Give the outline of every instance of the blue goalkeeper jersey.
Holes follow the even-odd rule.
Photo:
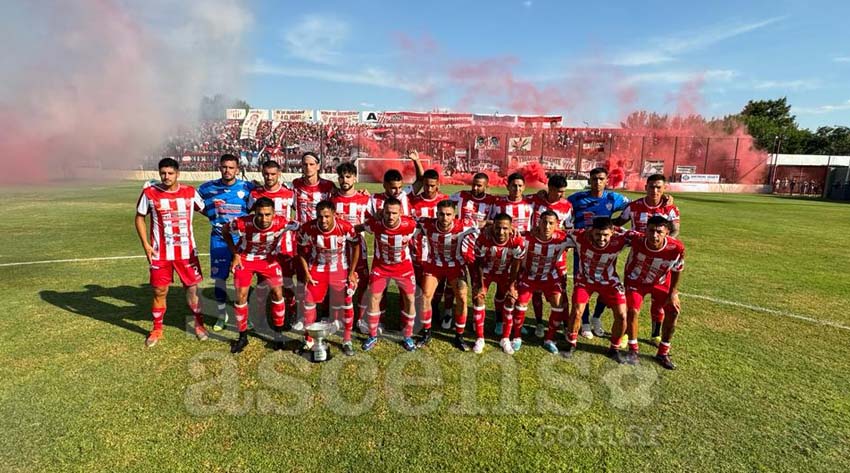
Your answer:
[[[567,200],[573,205],[574,227],[578,229],[590,227],[595,217],[610,217],[616,212],[624,210],[630,202],[628,198],[620,194],[605,189],[600,197],[593,197],[589,190],[577,192],[569,196]]]
[[[247,181],[237,179],[235,183],[228,186],[222,183],[220,178],[206,182],[199,187],[198,191],[205,204],[204,213],[210,221],[212,228],[211,236],[222,238],[222,227],[236,217],[243,216],[248,213],[248,203],[250,192],[254,189],[254,185]]]

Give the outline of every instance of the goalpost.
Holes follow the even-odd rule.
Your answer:
[[[405,158],[373,158],[359,157],[354,162],[357,168],[358,176],[358,181],[364,183],[378,183],[382,182],[383,173],[387,170],[392,169],[397,169],[401,171],[406,181],[415,180],[415,169],[412,161]],[[430,158],[419,158],[424,169],[430,169],[432,160]]]

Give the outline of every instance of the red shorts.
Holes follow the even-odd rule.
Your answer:
[[[281,268],[283,278],[294,278],[296,273],[295,271],[296,259],[292,256],[288,255],[278,254],[276,259]]]
[[[669,280],[664,284],[655,285],[641,284],[629,284],[626,288],[626,300],[628,308],[640,311],[645,295],[650,294],[652,299],[650,312],[654,320],[663,317],[664,311],[675,312],[675,308],[671,305],[664,306],[669,296]]]
[[[416,283],[412,263],[408,262],[389,266],[378,264],[374,264],[370,274],[369,282],[370,292],[373,294],[382,294],[386,289],[391,279],[394,280],[403,294],[414,295],[416,290]]]
[[[428,275],[432,276],[439,280],[453,281],[459,278],[465,278],[466,274],[466,270],[465,266],[445,267],[440,267],[430,263],[423,263],[422,272],[423,276]]]
[[[184,287],[194,286],[200,283],[203,279],[199,260],[197,256],[193,256],[188,259],[171,261],[163,260],[154,260],[150,265],[150,285],[154,287],[165,287],[170,285],[173,281],[173,272],[176,271]]]
[[[625,291],[621,283],[607,285],[603,285],[576,281],[573,292],[573,302],[577,304],[585,304],[589,301],[590,297],[594,292],[599,294],[599,298],[606,306],[611,307],[622,304],[626,304]]]
[[[517,302],[524,306],[531,298],[533,293],[541,293],[547,297],[563,293],[565,289],[563,278],[555,278],[541,281],[529,280],[524,278],[520,280],[518,287],[518,297]]]
[[[351,297],[348,293],[349,288],[347,279],[348,275],[347,270],[331,272],[317,272],[311,270],[311,276],[315,283],[305,285],[305,303],[314,305],[323,302],[330,289],[330,305],[333,307],[339,307],[351,304]]]
[[[241,268],[236,268],[234,272],[234,283],[235,287],[240,288],[250,287],[255,274],[262,280],[272,287],[278,287],[282,286],[283,280],[282,271],[279,263],[275,260],[260,259],[248,261],[242,258],[242,263]]]
[[[507,291],[507,290],[510,285],[510,274],[484,274],[483,281],[485,289],[488,289],[494,282],[496,285],[495,299],[501,299]]]

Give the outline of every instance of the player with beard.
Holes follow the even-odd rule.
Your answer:
[[[618,256],[625,246],[629,246],[634,233],[616,233],[610,217],[596,217],[590,228],[571,231],[566,244],[576,250],[578,262],[576,266],[573,294],[573,302],[565,329],[569,345],[564,357],[570,357],[576,349],[578,333],[581,323],[581,316],[592,294],[597,293],[601,301],[607,306],[612,308],[614,319],[611,331],[611,342],[607,355],[618,363],[626,362],[619,350],[620,341],[625,332],[626,314],[626,304],[625,291],[616,270]],[[552,352],[557,353],[554,340],[558,320],[551,320],[546,335],[546,347]]]
[[[248,295],[254,275],[263,279],[269,287],[272,300],[272,313],[273,325],[278,331],[282,331],[285,315],[285,309],[282,291],[283,278],[281,269],[275,255],[278,250],[283,234],[297,226],[294,222],[288,222],[282,217],[275,214],[275,203],[270,198],[261,197],[254,204],[251,215],[239,217],[229,222],[222,230],[225,239],[232,254],[231,271],[234,275],[234,284],[236,292],[236,300],[234,306],[239,334],[239,338],[231,343],[231,353],[241,353],[248,344],[247,334],[249,313],[248,303]],[[275,349],[281,349],[281,343],[277,341]]]
[[[254,186],[251,182],[238,179],[239,166],[237,157],[230,154],[223,154],[219,161],[220,178],[206,182],[199,187],[198,191],[205,204],[204,213],[210,221],[211,225],[210,244],[210,256],[211,276],[215,282],[214,296],[216,300],[218,312],[218,320],[212,329],[219,331],[224,329],[228,320],[228,315],[226,311],[227,294],[226,289],[226,282],[229,277],[232,257],[228,242],[222,237],[222,229],[234,218],[245,216],[248,212],[248,202]]]
[[[527,304],[531,299],[533,293],[541,292],[551,305],[550,324],[555,320],[560,320],[563,309],[561,303],[564,290],[564,278],[557,267],[562,255],[566,250],[567,234],[559,228],[560,224],[558,217],[553,210],[545,210],[537,219],[537,224],[532,231],[525,235],[526,255],[517,287],[518,293],[514,316],[512,323],[513,337],[511,343],[511,349],[516,353],[522,346],[521,330],[527,309]]]
[[[518,295],[516,283],[520,267],[526,255],[526,242],[523,236],[517,234],[513,228],[511,215],[500,213],[493,217],[491,226],[486,227],[475,243],[475,261],[471,268],[471,277],[473,285],[473,316],[477,338],[475,350],[478,346],[480,340],[483,347],[485,308],[486,295],[491,284],[496,283],[496,290],[494,298],[496,302],[496,315],[500,318],[499,325],[504,324],[504,333],[508,335],[500,339],[500,345],[505,353],[514,354],[509,335],[512,331],[514,306]]]
[[[262,197],[267,197],[273,201],[275,215],[282,217],[287,223],[292,220],[291,216],[294,203],[294,192],[280,181],[281,172],[279,164],[274,160],[264,161],[261,167],[261,174],[263,178],[263,186],[252,189],[249,200],[249,208],[253,208],[256,201]],[[295,269],[294,258],[297,243],[294,232],[287,232],[282,236],[276,258],[281,268],[283,279],[283,294],[287,315],[285,319],[288,325],[295,317],[297,313],[295,294]],[[265,300],[264,293],[259,290],[257,295],[259,300]]]
[[[341,218],[354,226],[362,224],[371,216],[368,211],[370,195],[366,190],[356,189],[357,179],[357,167],[352,163],[346,162],[338,165],[336,169],[338,177],[338,188],[331,198],[331,201],[334,205],[337,218]],[[361,234],[360,245],[360,257],[357,262],[356,273],[358,280],[353,300],[356,305],[356,317],[358,325],[362,325],[361,330],[365,333],[368,328],[365,315],[366,307],[368,302],[364,296],[368,284],[369,272],[367,257],[366,241]],[[349,254],[349,261],[353,260]]]
[[[334,204],[330,201],[321,201],[316,206],[317,218],[301,226],[299,233],[299,246],[297,259],[305,277],[304,324],[306,328],[316,320],[316,306],[329,296],[329,303],[334,322],[344,327],[342,351],[346,356],[354,355],[351,338],[354,314],[352,297],[358,283],[356,271],[361,254],[360,236],[348,221],[336,216]],[[303,350],[309,350],[312,346],[312,339],[306,335]]]
[[[490,220],[494,220],[496,215],[503,214],[510,216],[513,229],[516,235],[521,236],[531,230],[534,210],[533,198],[522,195],[525,189],[525,180],[521,173],[514,173],[508,176],[506,187],[508,192],[507,196],[496,196],[490,212]],[[504,302],[497,293],[494,299],[494,304],[496,323],[494,332],[498,336],[503,335],[503,306]]]
[[[551,211],[556,214],[558,221],[558,227],[562,229],[572,229],[572,205],[566,200],[567,180],[562,174],[550,175],[547,185],[547,190],[538,192],[531,200],[534,207],[534,213],[532,219],[532,226],[536,226],[538,217],[545,211]],[[543,294],[535,293],[532,298],[532,304],[534,309],[536,323],[535,336],[542,339],[546,330],[543,321]],[[562,276],[566,275],[567,268],[566,253],[562,253],[561,258],[558,262],[557,269]],[[564,306],[568,304],[566,292],[562,297]]]
[[[646,233],[632,238],[631,249],[625,266],[627,313],[627,332],[629,337],[627,361],[633,364],[638,362],[638,318],[644,297],[649,293],[652,299],[650,311],[654,322],[659,311],[663,314],[663,329],[655,359],[665,368],[672,370],[675,366],[669,356],[670,344],[681,309],[678,289],[681,273],[684,268],[684,245],[678,240],[670,236],[672,222],[659,215],[653,215],[646,220]]]
[[[463,352],[469,349],[463,338],[467,316],[467,297],[466,262],[472,257],[474,242],[479,233],[478,227],[471,222],[456,219],[454,204],[451,200],[443,200],[437,204],[437,218],[423,219],[420,224],[423,239],[428,250],[429,258],[423,263],[421,284],[424,311],[421,315],[424,333],[416,345],[420,347],[428,344],[431,338],[431,301],[439,281],[445,280],[448,289],[454,293],[455,304],[453,309],[455,332],[454,345]],[[483,332],[476,341],[474,351],[480,354],[484,346]]]
[[[412,150],[407,153],[407,158],[413,162],[416,174],[416,180],[410,185],[404,187],[402,172],[396,169],[390,169],[385,172],[382,184],[385,192],[371,195],[368,212],[372,215],[381,215],[382,210],[386,201],[391,198],[397,199],[401,204],[401,214],[405,216],[410,216],[410,205],[409,201],[410,197],[420,191],[422,186],[422,178],[424,171],[417,150]]]
[[[194,330],[197,338],[202,341],[208,339],[208,333],[204,325],[197,292],[198,284],[203,280],[193,233],[193,211],[202,211],[204,203],[193,187],[179,184],[179,164],[172,157],[159,160],[158,167],[161,182],[150,185],[146,184],[137,202],[135,221],[135,227],[149,264],[150,284],[153,290],[152,306],[153,328],[145,340],[147,348],[156,345],[163,335],[163,326],[168,290],[176,271],[186,291],[186,299],[195,321]],[[151,226],[149,234],[145,217],[151,214]]]
[[[356,226],[355,231],[366,231],[374,235],[374,255],[368,290],[369,304],[367,311],[369,327],[369,337],[361,344],[364,351],[370,351],[378,341],[378,328],[381,316],[381,301],[390,281],[395,281],[398,286],[402,299],[401,311],[403,334],[402,346],[409,352],[417,348],[411,336],[415,319],[414,303],[416,283],[409,248],[411,240],[417,236],[419,230],[414,219],[401,214],[402,203],[393,196],[384,200],[380,219],[370,218],[365,224]]]
[[[439,191],[439,174],[436,170],[430,169],[423,173],[421,192],[412,196],[410,200],[410,207],[411,215],[418,223],[428,218],[436,218],[437,204],[449,197]],[[422,267],[429,257],[428,249],[425,245],[421,233],[412,243],[411,249],[416,280],[420,290],[423,282]],[[431,302],[431,312],[439,314],[439,303],[444,298],[445,280],[440,280]],[[417,300],[417,313],[421,315],[425,310],[421,296]]]
[[[330,198],[335,188],[334,182],[320,177],[321,162],[319,156],[312,152],[305,152],[302,156],[302,176],[293,180],[291,186],[295,196],[295,219],[300,225],[316,218],[316,206],[319,202]]]
[[[618,218],[614,220],[615,225],[621,225],[631,221],[631,229],[635,231],[646,232],[648,220],[654,216],[660,216],[669,221],[670,225],[669,237],[678,237],[680,226],[680,213],[678,208],[665,193],[666,187],[666,180],[662,174],[653,174],[647,178],[645,189],[646,196],[630,203]],[[665,312],[662,307],[660,311],[652,311],[652,327],[651,336],[653,341],[657,346],[661,341],[661,331]]]

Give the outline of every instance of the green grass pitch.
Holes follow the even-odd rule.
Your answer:
[[[0,471],[400,471],[846,471],[850,465],[850,279],[850,205],[752,195],[677,194],[688,261],[681,285],[683,312],[671,352],[680,369],[668,373],[652,362],[646,313],[642,318],[640,366],[617,366],[602,355],[608,340],[580,341],[579,354],[573,362],[551,356],[530,333],[522,350],[512,357],[500,353],[488,319],[488,346],[482,355],[456,352],[442,332],[428,348],[409,354],[397,344],[383,339],[373,351],[315,366],[288,352],[274,352],[256,336],[243,354],[231,357],[226,341],[236,336],[231,330],[202,344],[185,333],[187,312],[180,287],[171,287],[164,340],[152,350],[143,348],[144,336],[151,327],[146,263],[138,258],[9,266],[12,262],[142,255],[132,222],[140,183],[1,189],[0,245],[0,432]],[[195,229],[201,253],[208,250],[208,223],[198,214]],[[206,314],[214,314],[209,278],[203,283]],[[200,258],[208,275],[208,257]]]

